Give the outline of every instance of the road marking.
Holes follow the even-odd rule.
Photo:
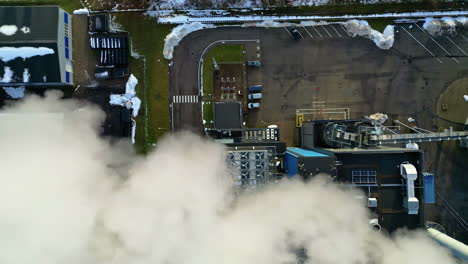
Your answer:
[[[420,45],[435,58],[441,63],[443,63],[440,59],[427,48],[419,41],[410,33],[403,27],[405,26],[400,27],[407,33]]]
[[[173,96],[173,102],[174,104],[181,103],[198,103],[198,95],[175,95],[177,96]]]
[[[290,33],[288,29],[284,26],[283,27],[288,33],[291,37],[292,39],[293,37],[291,33]]]
[[[342,37],[342,35],[337,31],[333,25],[332,23],[330,26],[334,29],[333,30],[339,35],[337,36]]]
[[[303,26],[304,29],[308,34],[312,39],[313,37],[313,35]]]
[[[330,37],[333,37],[326,29],[324,26],[321,26],[326,32]]]
[[[304,38],[304,37],[296,27],[297,32],[299,33],[302,38]]]
[[[316,30],[318,29],[314,28],[316,27],[314,26],[312,27],[321,38],[323,38],[322,34]]]
[[[348,31],[343,25],[344,24],[340,24],[341,27],[346,34],[351,37],[350,33]]]
[[[461,52],[467,56],[468,56],[468,54],[460,47],[451,39],[448,37],[446,37],[449,41],[455,45]]]
[[[464,35],[461,35],[467,42],[468,40]]]
[[[447,55],[451,56],[451,54],[444,48],[433,38],[432,37],[429,33],[423,30],[420,26],[415,23],[413,24],[416,25],[420,30],[428,35],[430,39],[434,42],[443,50],[447,53]],[[460,62],[456,59],[457,58],[452,57],[452,59],[458,63]]]

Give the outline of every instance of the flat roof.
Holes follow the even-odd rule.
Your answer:
[[[214,127],[217,129],[237,129],[242,128],[242,110],[240,102],[215,102],[213,107],[214,117]]]
[[[19,58],[6,62],[0,59],[0,79],[5,75],[5,69],[8,69],[13,72],[12,80],[8,82],[3,82],[0,80],[0,86],[7,86],[23,84],[23,74],[27,68],[28,69],[29,75],[29,81],[23,85],[28,85],[40,83],[61,83],[60,68],[57,47],[57,43],[29,43],[28,47],[45,47],[54,50],[55,53],[41,56],[35,56],[25,59]],[[22,47],[25,45],[18,43],[13,44],[7,46],[11,47]],[[2,47],[1,43],[0,47]]]
[[[414,152],[421,152],[421,150],[410,149],[398,147],[380,146],[376,147],[368,148],[352,148],[354,149],[348,148],[337,149],[333,148],[324,148],[324,151],[325,150],[336,153],[346,153],[359,154],[380,153],[393,153]]]
[[[302,148],[290,147],[286,149],[288,153],[293,155],[297,157],[297,156],[310,157],[326,157],[329,156],[315,151],[303,149]]]
[[[19,42],[26,43],[40,41],[46,41],[57,42],[59,6],[0,6],[0,26],[7,25],[12,25],[18,27],[16,33],[11,35],[7,35],[0,33],[0,44],[5,43]],[[28,31],[20,30],[24,27],[28,28]]]

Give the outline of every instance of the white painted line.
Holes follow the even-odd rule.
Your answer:
[[[177,96],[173,96],[173,102],[176,103],[177,103]]]
[[[314,28],[316,27],[314,26],[312,27],[321,38],[323,38],[322,34],[316,30],[318,29]]]
[[[303,27],[307,34],[312,38],[313,38],[313,35],[304,27]]]
[[[291,33],[290,33],[288,29],[284,26],[283,27],[288,33],[291,37],[292,39],[293,37]]]
[[[302,38],[304,38],[304,37],[300,32],[298,29],[296,29],[298,33],[299,33]]]
[[[342,37],[342,35],[337,31],[333,25],[332,23],[330,26],[334,29],[333,30],[339,35],[337,36]]]
[[[326,32],[330,37],[333,37],[326,29],[324,26],[321,26]]]
[[[415,25],[423,32],[427,33],[427,34],[432,41],[436,43],[439,47],[447,53],[447,55],[451,56],[451,54],[444,48],[433,38],[432,37],[429,33],[423,30],[420,26],[415,23],[413,24]],[[452,59],[458,63],[460,62],[456,59],[457,58],[452,57]]]
[[[173,102],[170,106],[171,110],[171,122],[172,132],[174,132],[174,125],[173,110],[174,109]]]
[[[441,63],[443,63],[439,58],[428,49],[419,41],[410,33],[403,27],[405,26],[400,27],[407,33],[420,45],[435,58]]]
[[[461,35],[467,42],[468,40],[464,35]]]
[[[467,56],[468,56],[468,54],[460,47],[451,39],[447,36],[446,38],[458,48],[461,52]]]
[[[347,29],[341,24],[340,25],[342,29],[347,35],[351,37],[351,36]]]

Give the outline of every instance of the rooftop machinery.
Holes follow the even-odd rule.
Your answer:
[[[303,138],[303,143],[309,144],[313,142],[313,147],[350,148],[363,148],[384,145],[390,145],[438,141],[461,140],[468,140],[468,131],[454,131],[451,129],[447,129],[442,132],[433,132],[414,126],[409,126],[398,120],[393,120],[393,126],[387,126],[383,125],[387,120],[387,116],[383,114],[375,114],[360,120],[322,120],[305,122],[302,127],[313,125],[313,138],[312,142]],[[402,126],[415,133],[399,133]]]

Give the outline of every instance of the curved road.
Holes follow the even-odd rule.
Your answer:
[[[199,91],[198,84],[199,78],[198,73],[199,61],[205,49],[211,44],[219,40],[245,40],[260,39],[260,29],[256,28],[225,28],[207,29],[194,32],[185,37],[174,50],[172,64],[169,73],[169,96],[171,120],[171,124],[173,131],[188,130],[198,133],[204,133],[203,128],[201,109],[202,98],[199,97]],[[178,95],[178,99],[173,97]],[[212,46],[213,47],[222,43],[220,43]]]

